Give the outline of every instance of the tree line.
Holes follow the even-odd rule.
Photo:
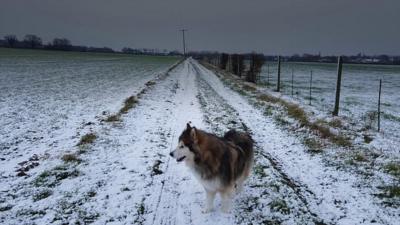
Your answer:
[[[114,50],[110,48],[106,47],[99,48],[97,47],[89,47],[85,46],[73,45],[69,39],[65,38],[55,38],[50,42],[44,45],[42,38],[36,35],[32,34],[26,34],[22,40],[19,40],[16,35],[5,35],[3,39],[4,40],[0,40],[0,47],[17,48],[37,49],[52,50],[69,51],[92,52],[114,52]]]
[[[16,35],[9,34],[11,35],[5,35],[0,41],[0,47],[13,48],[41,49],[48,50],[70,51],[85,52],[95,52],[110,53],[119,52],[112,49],[108,47],[91,47],[80,45],[73,45],[69,39],[65,38],[55,38],[51,41],[44,45],[43,39],[38,36],[33,34],[28,34],[23,37],[23,39],[19,40]],[[142,55],[171,55],[175,56],[177,55],[181,55],[181,53],[177,51],[173,51],[153,49],[144,48],[138,49],[133,49],[128,47],[124,47],[119,53]]]
[[[260,79],[261,68],[265,62],[266,58],[263,54],[254,53],[244,54],[210,53],[204,53],[200,54],[194,55],[195,59],[196,58],[204,60],[216,66],[220,69],[230,72],[240,77],[244,77],[247,82],[257,83]],[[193,53],[190,54],[193,56]]]

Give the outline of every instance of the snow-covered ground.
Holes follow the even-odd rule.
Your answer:
[[[29,176],[19,178],[14,174],[4,174],[0,184],[0,224],[73,224],[77,223],[112,224],[372,224],[396,224],[400,219],[399,211],[392,208],[388,209],[375,201],[371,191],[358,184],[358,176],[326,165],[318,155],[310,155],[297,137],[279,127],[259,109],[250,104],[247,99],[224,85],[215,74],[192,59],[187,59],[168,74],[152,80],[156,83],[148,87],[139,98],[136,106],[123,116],[121,121],[110,123],[95,123],[83,129],[81,134],[90,131],[98,136],[94,143],[83,146],[75,146],[77,138],[63,146],[67,150],[77,154],[80,160],[65,162],[59,159],[60,153],[38,159],[41,165],[27,172]],[[256,161],[251,177],[245,186],[245,190],[235,198],[233,210],[228,214],[221,213],[219,208],[208,214],[201,213],[204,196],[202,188],[184,165],[173,160],[167,154],[175,147],[179,135],[189,120],[198,128],[221,134],[230,128],[243,129],[242,122],[250,130],[256,142]],[[9,171],[11,159],[6,159],[7,164],[1,164],[0,171]],[[127,96],[113,99],[120,104]],[[93,114],[91,120],[98,121]]]
[[[0,149],[2,165],[8,167],[7,172],[1,171],[0,176],[8,176],[15,171],[16,164],[29,159],[32,155],[55,154],[66,150],[75,143],[85,125],[93,123],[95,117],[104,114],[112,113],[120,108],[123,103],[124,99],[138,92],[145,83],[164,71],[175,62],[177,58],[145,57],[135,57],[123,55],[73,53],[4,49],[0,49]]]

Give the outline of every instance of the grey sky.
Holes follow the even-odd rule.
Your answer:
[[[189,50],[213,50],[233,52],[244,52],[255,51],[270,54],[314,53],[331,54],[351,54],[361,52],[368,54],[400,54],[400,0],[394,0],[200,0],[42,0],[0,0],[0,36],[15,34],[21,39],[25,33],[39,34],[46,42],[55,37],[67,37],[75,44],[99,46],[108,46],[117,49],[127,46],[137,48],[181,49],[181,35],[178,30],[182,27],[188,28],[187,40]]]

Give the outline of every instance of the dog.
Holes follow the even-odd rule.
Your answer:
[[[253,162],[254,155],[253,150],[254,141],[249,134],[243,132],[239,132],[235,130],[229,130],[222,138],[191,126],[187,123],[186,128],[179,137],[178,146],[169,155],[179,162],[184,162],[188,166],[204,188],[206,193],[206,199],[204,213],[212,211],[214,207],[214,200],[217,193],[220,194],[222,201],[221,211],[227,213],[230,211],[234,194],[240,192],[243,188],[243,183],[250,174]]]

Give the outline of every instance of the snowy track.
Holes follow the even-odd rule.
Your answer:
[[[37,186],[32,179],[21,182],[10,190],[3,190],[0,194],[1,206],[11,206],[0,212],[0,224],[6,224],[62,224],[66,223],[123,224],[254,224],[347,224],[371,223],[394,224],[396,215],[389,215],[373,203],[370,193],[361,191],[354,186],[356,178],[349,175],[324,166],[318,157],[313,157],[307,154],[297,139],[282,131],[269,119],[248,103],[246,99],[224,86],[220,80],[211,72],[192,59],[188,59],[170,72],[169,76],[159,81],[140,98],[137,106],[123,116],[122,122],[104,123],[93,128],[98,137],[94,144],[90,145],[81,156],[83,161],[79,164],[68,164],[66,170],[77,170],[77,174],[52,185]],[[241,194],[236,196],[233,211],[229,214],[221,213],[216,199],[216,210],[208,214],[200,213],[203,206],[204,191],[185,166],[174,161],[168,154],[176,145],[178,137],[189,120],[198,128],[221,134],[230,128],[243,129],[242,123],[249,128],[256,142],[256,162],[252,175]],[[44,190],[50,192],[50,196],[35,201],[32,196]]]

